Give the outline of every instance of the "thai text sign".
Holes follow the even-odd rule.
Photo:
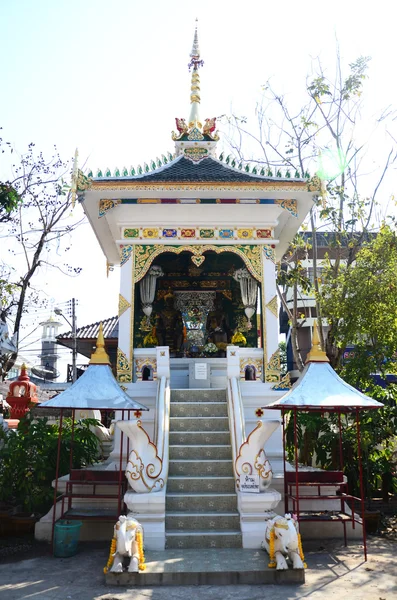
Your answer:
[[[242,475],[240,478],[240,491],[242,492],[259,493],[259,474],[253,474],[251,475]]]

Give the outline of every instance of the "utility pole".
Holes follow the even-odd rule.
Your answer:
[[[73,298],[67,302],[68,314],[72,317],[72,322],[69,321],[63,313],[61,308],[56,308],[54,310],[55,314],[62,316],[72,329],[72,384],[77,380],[77,337],[76,312],[76,306],[78,303],[75,298]]]

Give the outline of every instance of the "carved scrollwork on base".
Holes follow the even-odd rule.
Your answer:
[[[163,465],[162,461],[157,453],[157,447],[151,442],[149,437],[139,420],[133,420],[131,421],[118,421],[117,426],[129,437],[132,447],[128,460],[125,474],[129,485],[132,490],[137,493],[142,493],[155,492],[161,490],[165,484],[164,478],[162,477]]]
[[[272,478],[272,469],[263,447],[265,443],[279,425],[279,420],[269,420],[267,421],[258,421],[256,428],[251,432],[246,441],[240,447],[238,456],[235,462],[236,484],[237,488],[240,489],[240,479],[242,475],[250,475],[255,474],[259,475],[259,491],[264,492],[270,485]]]

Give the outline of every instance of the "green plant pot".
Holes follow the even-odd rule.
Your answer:
[[[35,516],[21,515],[13,515],[10,519],[11,526],[13,531],[15,535],[29,534],[34,532],[35,523],[38,521],[39,517]]]
[[[366,510],[364,515],[366,532],[370,534],[374,534],[378,531],[381,519],[381,515],[380,511],[376,510],[372,511]]]

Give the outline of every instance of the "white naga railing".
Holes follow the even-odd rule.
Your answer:
[[[264,445],[281,422],[276,419],[258,420],[257,425],[246,438],[244,412],[240,381],[240,365],[239,348],[228,346],[228,385],[227,389],[229,422],[231,438],[234,472],[237,490],[241,490],[241,484],[246,481],[246,476],[258,478],[259,492],[265,492],[271,483],[272,479],[272,469],[264,449]]]
[[[117,426],[129,437],[131,449],[127,460],[126,475],[129,486],[135,493],[147,493],[159,491],[165,488],[168,476],[169,450],[170,387],[169,382],[169,355],[168,348],[157,347],[157,364],[159,364],[155,416],[153,442],[139,420],[118,421]]]

